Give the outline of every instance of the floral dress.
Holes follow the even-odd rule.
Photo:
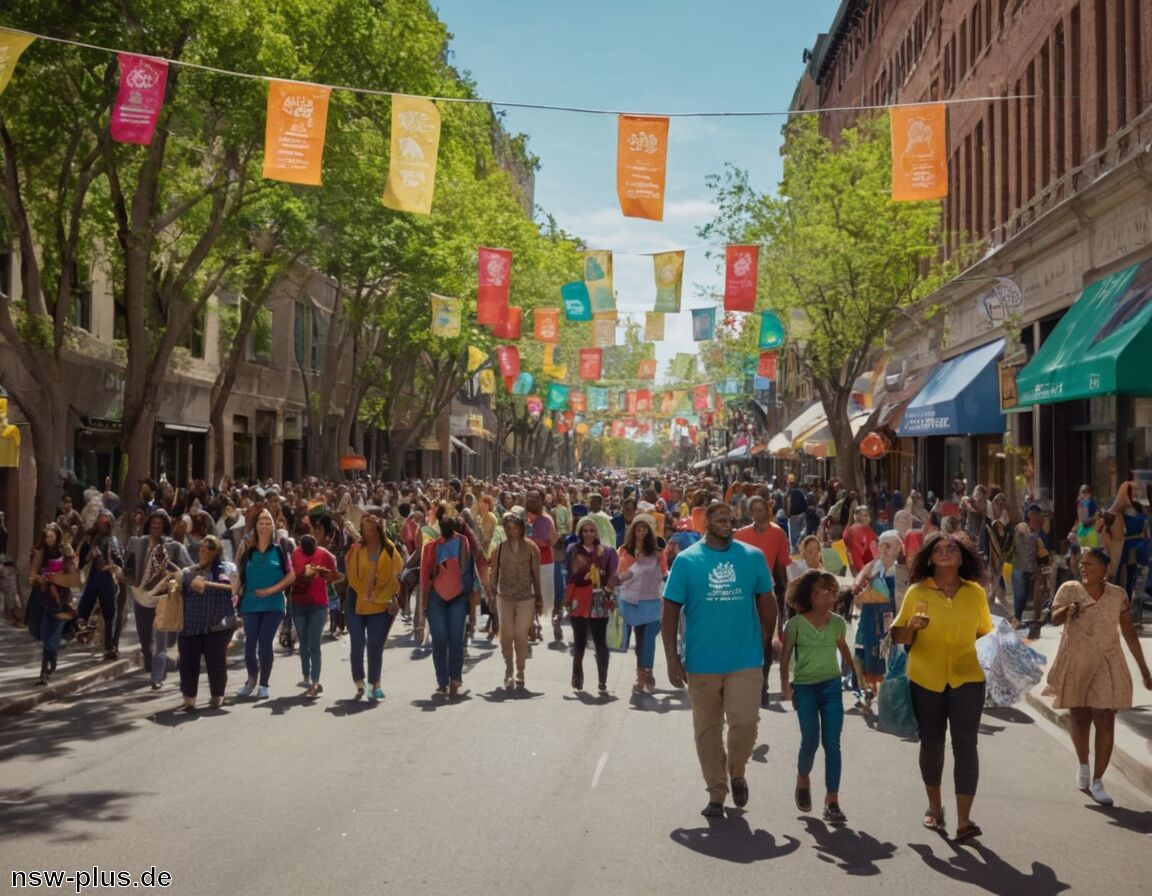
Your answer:
[[[1081,609],[1078,615],[1067,620],[1057,655],[1050,669],[1044,694],[1054,696],[1054,708],[1082,707],[1117,710],[1131,708],[1133,701],[1133,683],[1122,649],[1118,616],[1128,608],[1129,600],[1123,588],[1107,582],[1100,600],[1094,601],[1080,582],[1070,581],[1061,586],[1053,601],[1053,610],[1077,601],[1081,602]]]

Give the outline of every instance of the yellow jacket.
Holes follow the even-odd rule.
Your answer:
[[[396,595],[399,585],[399,576],[403,568],[403,557],[398,545],[386,543],[381,546],[375,565],[375,584],[369,594],[369,583],[373,565],[367,549],[362,543],[356,543],[346,554],[346,574],[349,586],[356,595],[355,612],[365,615],[387,611],[391,598]]]

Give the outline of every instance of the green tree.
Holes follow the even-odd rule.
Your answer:
[[[881,115],[861,119],[834,143],[820,134],[815,116],[798,116],[787,125],[783,177],[776,196],[761,194],[752,187],[746,172],[732,168],[709,180],[721,211],[701,232],[702,237],[761,244],[759,295],[761,307],[777,311],[785,321],[794,320],[788,338],[800,345],[801,364],[823,403],[836,446],[838,477],[856,487],[860,468],[857,440],[849,425],[849,399],[855,380],[875,365],[876,354],[892,324],[930,294],[955,271],[956,263],[940,264],[940,247],[944,245],[939,202],[893,202],[890,197],[891,166],[888,117]],[[744,337],[750,349],[756,336],[750,332]],[[922,316],[930,316],[934,309],[917,309]],[[745,326],[756,326],[753,315]]]

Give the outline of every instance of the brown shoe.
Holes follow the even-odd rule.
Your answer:
[[[453,698],[457,697],[462,686],[462,681],[450,681],[450,683],[448,692],[449,698]]]

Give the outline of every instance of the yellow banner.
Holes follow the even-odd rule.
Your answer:
[[[617,315],[616,311],[608,311],[594,314],[593,325],[593,336],[594,344],[598,346],[606,346],[615,345],[616,339]]]
[[[664,313],[660,312],[647,312],[645,316],[645,339],[648,341],[662,341],[665,337],[665,324]]]
[[[487,359],[486,354],[480,349],[474,346],[468,346],[468,352],[467,373],[472,374],[481,367]]]
[[[6,29],[0,29],[0,94],[4,91],[8,85],[21,55],[35,39],[33,36],[15,33]]]
[[[567,380],[567,369],[566,365],[557,365],[555,361],[555,352],[556,346],[553,344],[545,344],[543,353],[542,368],[544,376],[555,380],[562,381]]]
[[[432,316],[432,335],[442,338],[451,338],[458,337],[461,332],[461,300],[432,294],[431,298]]]
[[[480,372],[480,390],[481,394],[494,394],[495,390],[495,372],[490,368]]]
[[[429,214],[432,207],[441,123],[438,110],[431,100],[414,97],[393,96],[392,104],[391,153],[386,187],[383,198],[384,206],[401,211]]]
[[[584,265],[584,280],[590,296],[591,308],[594,313],[612,311],[616,306],[613,284],[613,261],[612,252],[603,250],[596,250],[586,253]]]
[[[678,313],[681,309],[681,300],[684,258],[684,250],[677,250],[653,255],[656,289],[657,293],[654,311],[659,312]]]
[[[328,87],[292,82],[270,81],[268,91],[263,178],[314,186],[320,185],[328,106],[330,91]]]

